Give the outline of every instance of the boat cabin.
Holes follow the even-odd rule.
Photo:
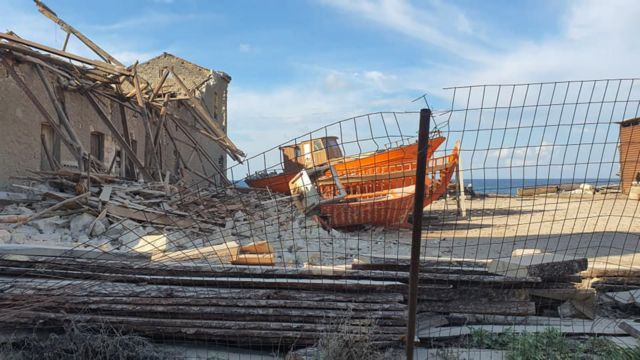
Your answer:
[[[337,140],[337,136],[329,136],[320,138],[303,141],[297,144],[289,145],[280,147],[282,154],[282,158],[285,173],[298,172],[304,168],[310,168],[321,165],[327,164],[330,160],[344,157]]]

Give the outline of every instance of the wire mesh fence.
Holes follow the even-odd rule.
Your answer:
[[[85,338],[130,358],[296,358],[323,359],[404,358],[405,343],[416,343],[415,358],[454,358],[458,356],[532,358],[570,358],[594,354],[604,357],[634,358],[639,352],[635,344],[638,278],[635,257],[638,247],[639,150],[636,130],[640,96],[637,79],[471,86],[448,89],[450,105],[434,110],[426,150],[417,145],[419,112],[379,112],[345,119],[292,139],[227,169],[228,186],[215,186],[204,180],[189,186],[179,183],[126,181],[98,173],[92,174],[87,192],[74,195],[78,174],[40,173],[39,185],[28,190],[47,200],[5,206],[2,216],[23,216],[5,230],[12,244],[0,256],[0,320],[5,328],[45,336],[51,331],[65,333],[47,346],[65,352]],[[415,201],[423,204],[417,299],[416,338],[407,339],[411,242]],[[42,351],[36,336],[6,340],[1,351],[29,356]],[[72,239],[73,247],[43,246],[64,235]],[[419,151],[426,155],[424,180],[416,176]],[[424,184],[425,196],[416,197],[416,183]],[[149,346],[145,338],[165,345],[160,350]],[[83,348],[86,357],[96,355]]]

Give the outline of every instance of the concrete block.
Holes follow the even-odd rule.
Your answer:
[[[24,244],[27,242],[28,238],[29,237],[25,234],[20,232],[16,232],[11,235],[11,243],[16,244]]]
[[[11,234],[9,231],[2,229],[0,229],[0,243],[10,243],[11,239]]]
[[[62,219],[58,216],[53,217],[35,220],[30,223],[34,227],[39,230],[40,234],[50,234],[56,232],[60,227],[66,223],[66,221]]]
[[[72,218],[70,225],[70,229],[72,234],[77,237],[82,234],[88,234],[88,227],[92,224],[95,219],[95,217],[87,213],[83,213]]]
[[[49,233],[47,234],[38,234],[30,236],[29,240],[33,243],[44,243],[55,244],[60,243],[61,239],[61,234],[57,233]]]
[[[94,225],[91,231],[91,236],[93,236],[94,237],[99,236],[106,232],[107,229],[106,228],[102,221],[97,221]]]

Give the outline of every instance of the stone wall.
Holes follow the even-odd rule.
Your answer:
[[[0,120],[2,127],[0,133],[0,189],[8,189],[14,184],[23,182],[10,178],[16,176],[29,176],[28,170],[48,170],[46,158],[41,143],[42,124],[47,124],[45,120],[22,90],[7,73],[4,66],[0,66]],[[71,90],[64,90],[62,98],[69,119],[86,151],[90,151],[91,133],[95,131],[104,135],[104,163],[108,168],[120,147],[105,124],[101,120],[83,95]],[[168,128],[176,137],[178,148],[185,160],[191,158],[189,166],[211,177],[215,174],[212,166],[204,159],[193,152],[185,135],[180,133],[172,122],[167,122]],[[55,110],[34,68],[28,64],[20,64],[15,68],[52,117],[57,121]],[[131,138],[137,142],[136,152],[140,160],[144,162],[146,142],[142,117],[131,109],[125,109]],[[165,135],[160,140],[162,155],[163,172],[175,171],[177,157],[169,137]],[[63,167],[77,168],[77,161],[65,145],[54,137],[54,143],[49,146],[60,149],[53,152],[59,154],[57,159]],[[203,145],[210,157],[216,161],[221,158],[226,158],[223,151],[212,141],[197,133],[194,137]],[[101,102],[116,127],[122,133],[119,104],[102,97]],[[185,124],[195,124],[194,116],[183,106],[174,103],[170,109],[180,116]],[[185,181],[189,184],[204,181],[185,171]],[[115,165],[112,174],[119,175],[120,171]],[[219,84],[214,91],[222,93],[222,88]],[[52,84],[56,84],[53,77],[45,71],[50,77]],[[209,99],[208,90],[203,93]],[[188,129],[195,133],[193,126]],[[223,87],[226,94],[226,83]]]

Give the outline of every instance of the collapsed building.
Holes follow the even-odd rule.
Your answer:
[[[97,173],[110,175],[126,179],[191,184],[205,181],[212,184],[225,184],[226,154],[239,161],[244,154],[227,137],[227,90],[231,77],[224,72],[207,69],[176,56],[166,53],[145,62],[126,67],[65,22],[43,4],[36,2],[41,12],[61,26],[69,34],[62,51],[24,39],[13,33],[0,33],[0,118],[4,131],[0,132],[0,162],[4,166],[0,176],[0,187],[7,189],[13,178],[27,179],[31,170],[52,171],[64,170],[86,174]],[[102,60],[93,60],[67,52],[65,48],[72,34],[97,54]]]

